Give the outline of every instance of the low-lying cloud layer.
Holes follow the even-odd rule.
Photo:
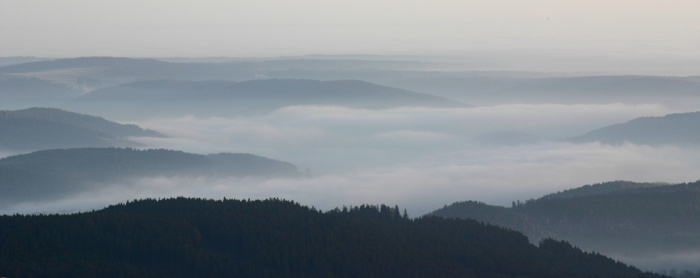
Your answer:
[[[574,105],[547,104],[543,105],[507,105],[488,107],[445,109],[415,108],[403,108],[384,110],[367,110],[336,107],[310,106],[297,106],[280,109],[264,116],[243,118],[203,118],[190,117],[158,119],[135,123],[168,134],[171,138],[156,138],[138,139],[144,144],[201,153],[226,151],[235,152],[248,152],[287,161],[325,173],[343,172],[349,169],[390,165],[439,153],[486,147],[477,139],[482,135],[507,131],[515,131],[543,141],[560,139],[581,134],[593,129],[643,116],[660,116],[672,112],[660,105],[629,105],[619,104],[597,105]]]
[[[595,143],[582,145],[549,143],[536,146],[519,146],[485,150],[463,150],[381,167],[373,167],[340,173],[322,174],[311,177],[276,179],[250,179],[232,178],[218,179],[199,177],[155,177],[105,186],[103,190],[86,193],[53,203],[25,204],[8,209],[5,213],[24,212],[52,212],[58,209],[69,211],[99,208],[105,205],[137,198],[151,197],[186,196],[213,198],[260,198],[277,197],[289,199],[325,210],[345,205],[374,204],[397,204],[408,209],[411,215],[418,216],[450,203],[465,200],[479,200],[494,204],[509,205],[512,200],[538,197],[546,193],[598,182],[621,179],[625,180],[681,182],[695,180],[700,166],[700,149],[683,149],[675,147],[653,147],[632,145],[606,146]]]
[[[310,106],[287,107],[262,116],[234,118],[199,118],[190,116],[178,118],[153,119],[135,124],[166,133],[170,138],[135,138],[150,147],[166,148],[198,153],[231,152],[246,152],[286,161],[311,170],[312,176],[298,179],[215,179],[199,177],[154,177],[106,187],[102,190],[51,203],[25,204],[8,209],[3,213],[26,212],[52,212],[57,208],[70,211],[99,208],[104,205],[143,197],[193,196],[212,198],[257,198],[280,197],[323,209],[367,203],[397,204],[408,209],[412,216],[424,214],[449,203],[466,200],[478,200],[493,204],[509,205],[511,201],[538,197],[544,194],[592,183],[614,180],[681,182],[697,180],[700,169],[700,148],[668,146],[655,147],[627,144],[612,146],[595,143],[577,145],[554,141],[561,138],[577,135],[593,129],[643,116],[659,116],[673,112],[660,105],[563,105],[507,105],[490,107],[447,109],[403,108],[384,110],[371,110]],[[539,141],[488,144],[474,139],[487,133],[508,137],[510,133],[500,131],[513,131],[527,135]]]

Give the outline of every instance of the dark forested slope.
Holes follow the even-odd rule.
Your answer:
[[[398,208],[365,205],[347,210],[335,210],[325,213],[287,201],[274,200],[258,201],[225,200],[221,201],[179,198],[163,200],[144,200],[113,206],[96,212],[68,215],[0,216],[0,276],[19,277],[367,277],[656,277],[602,256],[583,252],[565,242],[546,240],[535,247],[520,233],[472,221],[429,217],[411,220],[400,215]]]
[[[667,186],[672,184],[657,182],[637,182],[618,180],[619,181],[614,181],[594,184],[566,190],[559,192],[548,194],[541,198],[570,198],[594,195],[599,195],[634,189]]]
[[[237,177],[253,176],[258,177],[299,176],[298,168],[292,164],[247,154],[227,154],[201,155],[168,150],[143,150],[112,148],[82,148],[80,149],[63,149],[42,151],[0,159],[0,204],[25,201],[55,199],[80,192],[97,189],[101,186],[116,181],[146,177],[171,176],[204,176]]]
[[[446,206],[432,213],[437,216],[474,219],[522,231],[534,240],[546,237],[568,240],[582,247],[608,253],[638,254],[660,252],[684,252],[697,251],[700,241],[700,182],[672,185],[623,182],[612,182],[603,184],[594,185],[550,195],[523,203],[516,203],[510,208],[493,206],[472,202],[461,202]]]

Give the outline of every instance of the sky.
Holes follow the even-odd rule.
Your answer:
[[[429,1],[381,0],[332,1],[318,0],[287,1],[283,0],[201,1],[164,0],[139,1],[135,0],[111,1],[73,0],[0,0],[0,56],[74,57],[79,56],[182,57],[260,57],[319,54],[466,55],[483,51],[511,52],[526,51],[558,51],[568,55],[616,55],[655,60],[674,59],[679,60],[700,57],[700,18],[697,14],[700,2],[692,0],[620,0],[616,1],[588,0],[553,1],[549,0],[472,0],[468,1],[438,0]]]

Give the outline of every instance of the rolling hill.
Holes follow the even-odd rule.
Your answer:
[[[158,200],[148,199],[116,205],[97,211],[68,215],[26,215],[0,216],[0,275],[11,277],[317,277],[535,277],[658,277],[597,254],[587,253],[565,242],[544,239],[538,246],[533,245],[520,233],[472,221],[425,217],[413,220],[401,216],[398,207],[364,205],[348,209],[323,212],[291,202],[276,199],[247,201],[226,199],[222,201],[179,198]]]
[[[301,175],[293,164],[247,154],[224,154],[201,155],[168,150],[142,150],[115,148],[77,148],[39,151],[27,154],[8,157],[0,160],[0,204],[7,205],[17,202],[59,199],[69,195],[97,189],[109,183],[146,177],[179,176],[232,177],[270,177],[287,176],[292,177]]]
[[[0,57],[0,67],[18,64],[41,61],[45,60],[49,60],[48,58],[44,58],[31,56],[15,56],[11,57]]]
[[[0,67],[0,74],[7,76],[37,78],[79,89],[84,92],[126,84],[131,82],[162,79],[188,81],[227,80],[245,81],[272,78],[283,79],[344,80],[358,80],[409,91],[425,93],[477,105],[492,105],[521,103],[553,103],[576,104],[588,103],[603,104],[620,102],[637,104],[656,103],[689,109],[700,104],[700,83],[697,77],[652,76],[648,75],[579,76],[575,74],[496,71],[471,71],[449,70],[454,64],[439,62],[423,62],[388,56],[381,59],[349,56],[345,57],[297,57],[262,59],[209,58],[205,59],[139,59],[116,57],[86,57],[50,60],[18,64]]]
[[[184,81],[168,80],[140,81],[97,90],[77,98],[74,104],[90,107],[98,106],[107,107],[115,105],[127,105],[134,110],[144,113],[185,113],[208,114],[254,113],[266,112],[286,106],[301,105],[324,105],[371,109],[380,109],[407,106],[426,107],[462,107],[466,105],[456,101],[426,94],[417,93],[355,80],[324,81],[279,79],[268,79],[264,80],[252,80],[240,82],[226,81]],[[159,103],[155,108],[151,103]]]
[[[22,110],[6,111],[0,111],[0,148],[17,151],[26,151],[59,148],[84,147],[102,147],[113,146],[117,147],[138,146],[135,142],[129,141],[126,137],[164,137],[164,135],[152,130],[143,129],[135,125],[115,123],[98,117],[75,113],[53,108],[31,108]]]
[[[78,96],[84,92],[71,86],[31,77],[15,77],[0,74],[0,102],[3,108],[14,107],[18,107],[55,105]]]
[[[700,144],[700,112],[671,114],[661,117],[644,117],[635,119],[625,123],[617,124],[597,129],[582,135],[567,139],[567,141],[578,143],[591,142],[597,141],[606,144],[621,144],[625,142],[629,142],[637,144],[656,145],[666,145],[670,144],[685,145],[696,145]]]
[[[248,80],[265,78],[273,72],[283,72],[299,69],[311,69],[328,72],[339,72],[347,77],[340,79],[349,79],[345,71],[361,69],[404,70],[430,67],[433,63],[407,61],[401,60],[369,60],[358,58],[298,57],[259,59],[211,58],[197,59],[179,58],[147,59],[140,59],[120,57],[79,57],[77,58],[51,59],[41,59],[34,61],[25,58],[26,63],[20,63],[22,59],[16,59],[15,63],[0,67],[0,75],[13,76],[32,77],[80,88],[86,91],[142,80],[170,79],[175,80]],[[295,78],[293,74],[288,74],[280,78]]]
[[[549,195],[522,203],[516,201],[511,208],[488,205],[474,201],[458,202],[434,211],[432,215],[453,218],[468,218],[521,231],[527,235],[534,241],[550,237],[569,241],[587,250],[595,250],[608,255],[638,258],[677,254],[691,254],[700,252],[700,195],[700,182],[679,184],[639,183],[618,181],[586,186]],[[693,265],[684,265],[694,271]]]
[[[654,187],[667,186],[672,184],[658,182],[650,183],[645,183],[626,181],[614,181],[612,182],[608,182],[589,185],[585,185],[581,187],[566,190],[559,192],[546,195],[542,197],[543,199],[554,198],[571,198],[606,194],[629,190]]]
[[[142,59],[115,57],[78,57],[25,63],[0,67],[0,73],[10,75],[19,75],[53,79],[58,76],[64,82],[70,82],[80,86],[80,82],[96,83],[102,87],[136,80],[151,79],[180,79],[193,80],[204,79],[253,77],[250,69],[242,65],[227,63],[176,63],[160,61],[155,59]]]
[[[555,76],[539,77],[534,75],[530,76],[515,73],[511,76],[494,73],[470,72],[454,73],[446,72],[413,76],[396,76],[392,79],[385,80],[369,77],[370,81],[419,92],[429,92],[436,95],[480,105],[491,105],[521,103],[557,103],[572,104],[593,103],[600,104],[621,102],[622,103],[657,103],[677,105],[690,101],[696,104],[700,102],[700,82],[695,77],[639,76]]]

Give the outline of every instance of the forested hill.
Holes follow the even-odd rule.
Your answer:
[[[39,108],[35,107],[27,109],[11,111],[0,111],[0,118],[31,119],[41,120],[70,125],[90,129],[109,134],[121,137],[129,137],[127,136],[141,137],[145,136],[152,137],[164,137],[164,135],[152,130],[144,129],[132,124],[121,124],[107,120],[101,117],[94,116],[76,113],[54,108]]]
[[[64,101],[82,94],[80,90],[67,85],[31,77],[23,77],[11,76],[0,74],[0,101],[6,109],[9,105],[16,106],[29,103],[36,105],[44,105],[55,104],[61,101]],[[25,104],[21,107],[27,107]]]
[[[422,107],[462,107],[467,106],[460,102],[436,96],[408,91],[355,80],[324,81],[285,79],[266,79],[237,82],[231,81],[188,81],[166,80],[140,81],[97,90],[77,98],[74,104],[105,105],[111,103],[128,103],[133,110],[140,108],[139,104],[157,101],[165,113],[174,109],[190,113],[219,112],[228,112],[265,111],[293,105],[327,105],[371,109],[380,109],[407,106]],[[148,111],[152,113],[159,111]]]
[[[15,277],[535,277],[658,277],[596,254],[585,253],[565,242],[547,239],[535,247],[520,233],[472,221],[427,217],[411,220],[401,215],[397,207],[377,206],[363,206],[323,212],[291,202],[278,200],[253,201],[227,200],[220,201],[178,198],[161,200],[144,200],[113,206],[96,212],[68,215],[0,216],[0,276]]]
[[[648,182],[644,183],[627,181],[617,180],[619,181],[614,181],[582,186],[577,188],[570,189],[559,192],[546,195],[542,198],[570,198],[594,195],[606,194],[621,191],[627,191],[641,188],[658,187],[672,185],[668,183],[662,183],[658,182],[650,183]]]
[[[671,144],[694,145],[700,145],[700,112],[671,114],[661,117],[644,117],[635,119],[625,123],[617,124],[601,128],[576,137],[570,138],[569,141],[578,143],[598,141],[607,144],[621,144],[625,142],[629,142],[638,144],[657,145]]]
[[[247,154],[229,154],[201,155],[169,150],[143,150],[112,148],[82,148],[78,149],[63,149],[42,151],[0,159],[0,204],[8,205],[14,202],[46,200],[55,199],[82,192],[99,189],[113,182],[146,177],[177,176],[256,177],[298,176],[299,172],[293,164]]]
[[[653,186],[647,183],[635,184],[628,182],[611,182],[576,189],[546,196],[536,200],[530,200],[523,203],[517,202],[510,208],[488,205],[476,202],[461,202],[446,206],[432,213],[437,216],[460,218],[469,218],[521,231],[536,241],[540,238],[549,237],[567,240],[581,247],[606,253],[625,254],[643,254],[673,252],[695,252],[700,251],[700,191],[700,182],[670,185],[660,184]]]
[[[25,110],[4,111],[0,110],[0,148],[20,151],[77,147],[135,146],[139,144],[125,139],[128,137],[164,137],[164,135],[152,130],[143,129],[135,125],[112,122],[103,118],[71,112],[53,108],[30,108]]]

